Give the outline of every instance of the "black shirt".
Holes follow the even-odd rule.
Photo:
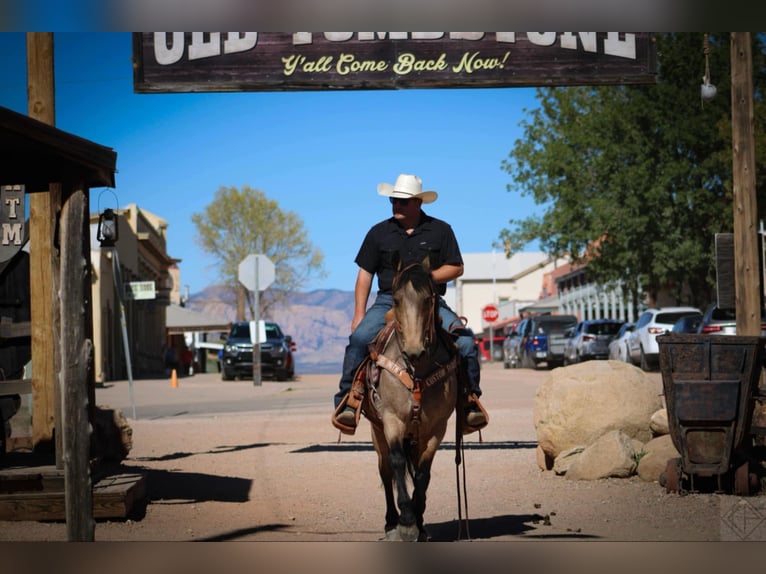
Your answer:
[[[403,264],[421,262],[428,255],[431,268],[435,269],[444,265],[462,265],[463,261],[457,241],[451,226],[445,222],[430,216],[421,211],[421,219],[409,236],[393,217],[374,225],[368,232],[355,259],[357,265],[371,274],[377,274],[379,292],[391,292],[395,272],[393,260],[393,253],[398,251]],[[446,284],[440,284],[435,287],[441,296],[446,293]]]

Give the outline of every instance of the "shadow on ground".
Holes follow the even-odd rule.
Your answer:
[[[440,542],[451,542],[459,540],[481,540],[501,538],[509,536],[516,536],[522,539],[528,538],[585,539],[596,538],[589,535],[571,532],[564,535],[558,534],[554,535],[542,534],[536,525],[545,522],[546,517],[538,514],[525,514],[523,515],[506,515],[483,518],[474,518],[460,521],[454,520],[436,523],[426,523],[426,529],[431,537],[431,541]]]

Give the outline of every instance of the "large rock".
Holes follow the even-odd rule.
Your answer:
[[[669,459],[681,457],[672,442],[672,438],[668,433],[657,437],[645,444],[643,448],[643,453],[638,462],[637,473],[640,478],[647,482],[657,482],[661,473],[665,471]]]
[[[650,420],[650,427],[655,436],[665,435],[669,434],[669,422],[666,408],[662,408],[653,414]]]
[[[595,480],[608,477],[627,478],[635,472],[636,466],[636,454],[634,450],[632,439],[622,431],[614,430],[603,435],[574,458],[564,476],[569,480]]]
[[[534,423],[537,434],[538,444],[547,456],[554,460],[562,451],[583,445],[588,446],[609,431],[620,430],[630,437],[646,443],[654,436],[648,424],[653,414],[662,407],[662,381],[652,379],[640,369],[624,362],[595,360],[552,370],[537,390],[534,407]]]

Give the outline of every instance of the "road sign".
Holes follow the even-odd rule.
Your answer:
[[[156,289],[154,281],[140,281],[136,282],[132,282],[124,283],[124,291],[125,299],[134,300],[147,300],[156,298]]]
[[[275,267],[272,261],[266,255],[260,254],[250,254],[243,259],[239,265],[238,270],[238,279],[249,291],[262,291],[269,287],[273,282],[275,278]]]
[[[498,308],[494,305],[490,304],[485,306],[482,310],[482,319],[488,323],[492,323],[496,321],[499,317],[499,313]]]

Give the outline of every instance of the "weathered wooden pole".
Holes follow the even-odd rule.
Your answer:
[[[731,87],[734,213],[733,230],[735,265],[735,288],[737,335],[759,336],[761,331],[761,283],[759,266],[757,218],[758,214],[755,184],[753,89],[752,72],[751,37],[749,32],[732,32],[730,47],[731,69]]]
[[[63,449],[65,485],[65,506],[68,541],[94,541],[93,500],[90,471],[90,445],[91,435],[89,417],[88,375],[92,359],[92,340],[88,337],[89,329],[86,321],[92,317],[87,308],[90,304],[89,241],[82,241],[88,230],[89,218],[89,205],[86,188],[78,185],[67,197],[62,209],[60,230],[61,256],[61,291],[62,329],[60,345],[62,357],[62,367],[60,382],[62,391]]]
[[[32,442],[35,449],[51,443],[55,428],[60,429],[60,392],[57,379],[60,363],[56,345],[60,329],[59,320],[58,271],[59,267],[58,254],[53,241],[62,200],[62,192],[60,182],[50,184],[48,191],[29,189],[30,221],[30,276],[34,278],[30,283],[32,370]],[[50,125],[55,125],[54,52],[53,33],[38,33],[28,32],[26,36],[27,52],[28,116]],[[60,469],[64,467],[61,458],[61,432],[56,433],[56,466]]]

